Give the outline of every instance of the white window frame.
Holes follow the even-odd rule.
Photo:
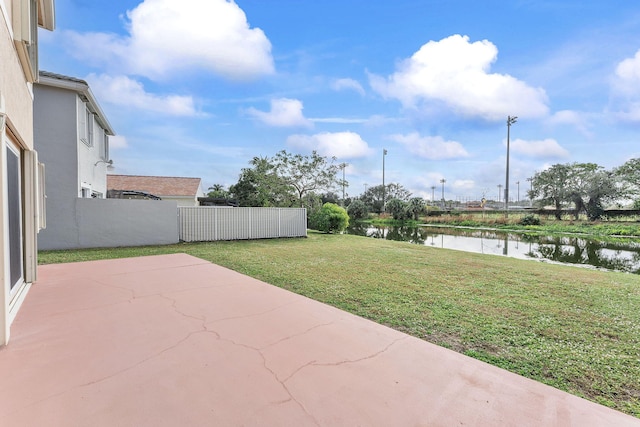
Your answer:
[[[94,116],[86,103],[83,103],[83,108],[79,115],[80,140],[89,147],[92,147],[94,138],[93,134],[94,124]]]
[[[12,24],[14,43],[25,75],[30,83],[37,81],[38,77],[38,0],[13,0],[12,10],[13,20]]]

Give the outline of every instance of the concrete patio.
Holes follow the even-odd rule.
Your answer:
[[[640,420],[431,344],[188,255],[172,255],[40,266],[38,278],[12,327],[10,345],[0,350],[0,424],[10,426],[310,426],[639,426]]]

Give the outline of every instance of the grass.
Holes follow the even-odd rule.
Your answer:
[[[413,335],[640,418],[640,277],[630,274],[606,272],[427,247],[400,242],[346,235],[327,235],[310,233],[308,239],[295,239],[181,244],[157,247],[126,248],[41,252],[40,264],[183,252],[199,257]]]

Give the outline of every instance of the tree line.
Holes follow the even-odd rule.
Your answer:
[[[411,197],[412,193],[398,183],[372,186],[357,198],[346,197],[343,201],[336,193],[336,189],[348,187],[348,182],[339,178],[338,173],[340,169],[335,157],[327,158],[314,151],[309,155],[292,154],[284,150],[271,157],[254,157],[249,163],[249,167],[242,169],[237,182],[226,189],[221,185],[217,184],[209,188],[209,197],[235,200],[239,206],[256,207],[305,207],[310,215],[321,208],[324,203],[342,204],[354,219],[366,217],[370,213],[387,212],[396,219],[415,219],[426,210],[426,201],[420,197]],[[590,220],[600,219],[605,214],[605,207],[630,201],[634,209],[640,209],[640,157],[628,161],[621,166],[608,170],[594,163],[576,163],[556,164],[543,171],[535,173],[531,180],[531,189],[526,193],[540,207],[553,206],[556,215],[560,219],[563,209],[572,209],[576,217],[584,212]]]
[[[572,209],[577,218],[582,212],[591,220],[596,220],[603,217],[606,207],[615,204],[620,207],[626,202],[632,203],[633,209],[640,209],[640,159],[635,158],[628,161],[621,166],[608,170],[601,166],[594,163],[578,163],[556,164],[545,170],[537,173],[532,177],[531,189],[528,193],[530,199],[535,200],[538,207],[554,206],[556,218],[560,219],[562,209]]]

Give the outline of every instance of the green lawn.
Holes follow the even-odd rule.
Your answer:
[[[327,235],[310,233],[308,239],[292,239],[184,244],[153,247],[40,252],[40,264],[183,252],[199,257],[402,331],[635,416],[640,418],[640,276],[600,271],[427,247],[405,243],[346,235]]]

